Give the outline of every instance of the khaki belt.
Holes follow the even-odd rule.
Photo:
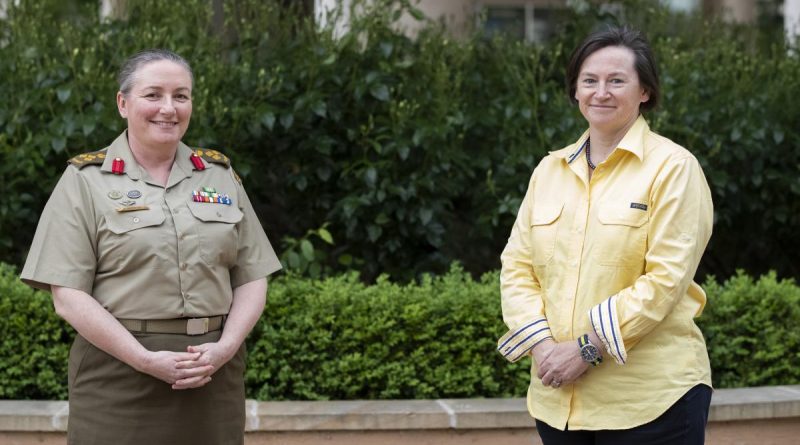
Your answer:
[[[219,330],[223,327],[225,316],[220,315],[212,317],[157,320],[117,319],[123,326],[130,331],[149,333],[200,335],[213,331]]]

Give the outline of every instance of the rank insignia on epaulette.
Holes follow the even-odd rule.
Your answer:
[[[199,148],[193,151],[196,155],[208,162],[224,165],[228,169],[230,166],[230,159],[226,156],[218,151],[216,150]]]
[[[88,165],[100,165],[104,163],[106,156],[105,150],[98,151],[80,154],[73,157],[67,161],[71,164],[79,168],[82,168]]]

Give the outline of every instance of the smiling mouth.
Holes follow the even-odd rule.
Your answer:
[[[176,122],[156,121],[152,121],[150,122],[161,128],[171,128],[176,126],[179,124]]]

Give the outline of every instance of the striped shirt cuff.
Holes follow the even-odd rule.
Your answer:
[[[553,338],[548,324],[546,318],[542,317],[524,324],[518,328],[510,330],[498,340],[498,352],[511,362],[515,362],[526,355],[535,345],[548,338]]]
[[[616,294],[592,308],[589,312],[590,320],[594,330],[603,343],[607,352],[611,355],[618,364],[625,364],[627,357],[626,351],[619,327],[618,318],[616,308]]]

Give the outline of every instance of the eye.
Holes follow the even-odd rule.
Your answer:
[[[623,84],[624,82],[624,80],[619,78],[614,78],[610,80],[610,83],[615,84]]]
[[[154,100],[159,98],[160,97],[157,93],[153,92],[149,92],[151,93],[147,93],[142,97],[145,97],[147,99]]]
[[[582,83],[587,85],[591,85],[595,83],[597,81],[594,79],[590,78],[586,78],[584,79],[583,79]]]
[[[188,95],[184,94],[178,94],[174,97],[178,100],[181,101],[186,101],[190,100],[190,97]]]

